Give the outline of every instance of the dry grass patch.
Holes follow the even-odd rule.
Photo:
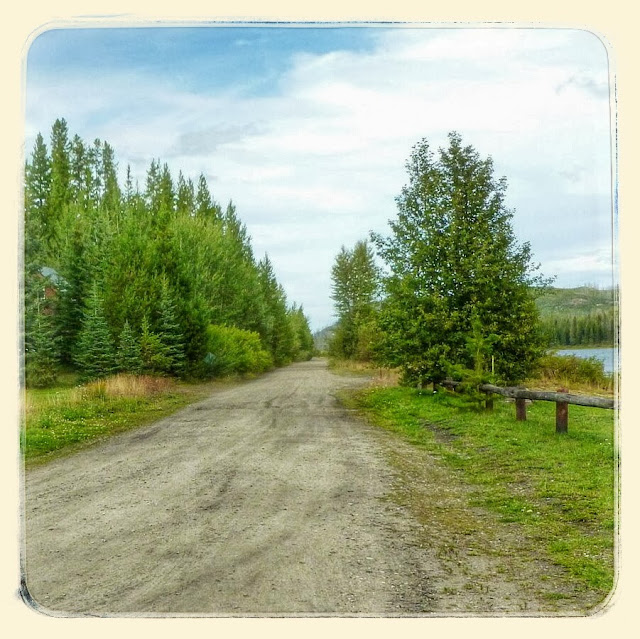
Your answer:
[[[144,375],[119,374],[105,379],[97,380],[74,390],[80,401],[90,398],[124,397],[133,398],[147,397],[176,390],[176,381],[169,378]]]
[[[364,362],[352,360],[337,360],[333,359],[329,361],[329,366],[332,372],[342,375],[359,375],[371,377],[371,383],[376,386],[383,387],[397,386],[400,379],[400,369],[392,369],[378,366],[371,362]]]

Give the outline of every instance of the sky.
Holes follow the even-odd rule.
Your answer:
[[[447,133],[456,131],[484,157],[492,156],[496,177],[507,177],[507,206],[513,210],[513,227],[519,243],[529,242],[542,274],[555,277],[555,287],[611,286],[614,275],[611,82],[607,49],[597,36],[584,30],[551,28],[434,28],[422,25],[260,25],[225,26],[202,23],[194,27],[82,28],[44,30],[31,43],[25,57],[25,157],[29,157],[38,131],[48,140],[54,119],[65,118],[70,132],[89,142],[99,138],[114,147],[122,176],[129,164],[142,189],[152,158],[168,164],[175,179],[179,171],[195,180],[204,173],[215,200],[224,206],[232,199],[250,235],[256,258],[268,253],[289,301],[302,304],[314,331],[334,322],[330,270],[340,246],[350,247],[373,231],[388,235],[388,221],[396,216],[395,198],[407,181],[405,164],[414,145],[425,137],[433,150],[447,145]]]

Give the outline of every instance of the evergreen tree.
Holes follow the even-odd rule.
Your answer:
[[[118,349],[116,356],[116,363],[119,371],[134,374],[140,374],[143,366],[140,345],[135,336],[128,321],[126,321],[120,335]]]
[[[159,336],[151,330],[148,316],[145,315],[142,322],[140,341],[140,348],[143,370],[145,373],[158,374],[166,373],[171,368],[171,360],[167,353],[166,347]]]
[[[28,387],[46,387],[51,385],[56,381],[58,369],[59,353],[59,342],[52,316],[55,311],[52,301],[46,297],[45,292],[47,284],[47,280],[32,262],[27,265],[25,281],[25,336],[24,340],[25,354],[25,382]]]
[[[303,317],[296,307],[289,309],[286,298],[269,265],[267,278],[254,259],[251,240],[232,203],[223,211],[213,200],[203,175],[195,185],[180,173],[175,192],[168,166],[153,159],[147,175],[144,193],[140,193],[128,167],[123,191],[118,184],[114,149],[98,139],[87,145],[76,135],[70,140],[66,122],[62,119],[53,124],[50,155],[40,134],[25,168],[25,269],[36,276],[25,279],[25,298],[37,293],[39,268],[52,266],[61,276],[57,283],[56,309],[37,325],[30,309],[25,339],[33,341],[40,334],[48,334],[45,324],[52,324],[53,332],[60,337],[59,362],[65,365],[75,364],[91,376],[106,374],[111,368],[109,362],[96,364],[98,351],[109,353],[104,325],[121,330],[120,340],[128,345],[131,335],[124,326],[141,327],[140,354],[147,371],[195,375],[204,374],[203,361],[207,354],[208,328],[213,323],[238,330],[235,340],[249,350],[255,347],[255,332],[281,365],[300,356],[306,338]],[[90,290],[91,282],[100,282],[99,322],[87,310],[97,308]],[[259,346],[262,368],[271,364],[271,359]],[[89,336],[94,329],[100,334],[98,342]]]
[[[397,199],[398,218],[390,222],[391,237],[372,236],[381,256],[389,266],[390,272],[384,283],[386,295],[382,308],[380,321],[384,334],[381,353],[390,364],[402,366],[405,379],[413,383],[439,382],[459,365],[473,370],[473,360],[467,347],[472,332],[472,317],[478,316],[485,337],[491,336],[496,373],[506,382],[517,382],[528,374],[545,346],[531,287],[546,284],[535,272],[529,244],[517,245],[511,226],[512,213],[504,205],[506,181],[494,179],[492,159],[482,159],[471,146],[463,146],[459,134],[451,133],[448,148],[441,149],[436,160],[426,139],[416,145],[407,164],[409,181]]]
[[[162,285],[162,292],[160,300],[160,313],[158,327],[159,327],[158,334],[163,344],[165,353],[169,362],[165,372],[180,376],[185,372],[185,352],[184,335],[176,317],[176,309],[171,296],[166,278]]]
[[[94,275],[90,267],[88,244],[86,236],[86,220],[78,218],[67,232],[67,240],[63,246],[60,255],[61,264],[60,269],[60,274],[63,278],[60,284],[58,311],[56,315],[56,321],[59,327],[61,355],[62,362],[66,364],[72,364],[76,342],[84,320],[85,312],[85,304],[90,294],[90,283]]]
[[[58,249],[58,235],[60,231],[60,220],[64,216],[65,210],[71,199],[70,144],[67,124],[64,119],[57,119],[52,127],[51,140],[51,182],[48,213],[50,220],[48,225],[50,250],[54,254]]]
[[[185,180],[181,171],[178,176],[176,200],[176,210],[179,215],[193,216],[195,212],[195,195],[193,183],[191,180]]]
[[[201,174],[199,177],[195,200],[195,205],[196,215],[200,217],[212,220],[221,220],[222,214],[220,207],[213,201],[207,184],[205,176]]]
[[[49,214],[49,202],[51,186],[51,165],[47,150],[42,135],[38,134],[36,138],[34,149],[31,156],[31,161],[26,164],[25,171],[25,225],[24,229],[25,241],[26,262],[37,261],[40,266],[45,265],[54,230],[50,228],[51,220]]]
[[[75,135],[71,143],[70,162],[70,190],[71,194],[70,199],[84,208],[90,205],[93,180],[90,154],[84,143],[80,137]]]
[[[293,360],[294,342],[293,328],[289,319],[285,293],[281,286],[277,281],[270,259],[266,255],[258,264],[260,282],[263,298],[265,302],[265,314],[263,342],[269,351],[276,366],[281,366]]]
[[[85,308],[83,320],[76,347],[75,356],[75,362],[81,371],[83,379],[88,380],[107,376],[113,374],[116,370],[116,363],[114,343],[104,313],[103,302],[98,290],[97,284],[94,284],[92,292]]]
[[[293,339],[293,358],[298,361],[311,359],[314,351],[314,342],[307,318],[304,314],[303,308],[293,304],[289,312],[290,322],[292,327]]]
[[[126,204],[130,204],[131,201],[134,195],[133,181],[130,164],[128,163],[126,173],[125,184],[124,199]]]
[[[101,201],[102,209],[115,220],[117,226],[120,218],[122,195],[117,178],[117,164],[115,160],[115,154],[113,149],[108,143],[104,142],[102,146],[101,159],[101,180],[104,186]]]

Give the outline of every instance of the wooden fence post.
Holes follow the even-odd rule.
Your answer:
[[[485,410],[487,411],[491,411],[494,409],[494,405],[493,394],[489,391],[485,391]]]
[[[556,433],[563,434],[568,432],[568,402],[556,401]],[[564,388],[559,388],[558,391],[560,393],[566,393],[568,389]]]
[[[516,403],[516,421],[526,421],[526,400],[523,398],[516,398],[515,405]]]

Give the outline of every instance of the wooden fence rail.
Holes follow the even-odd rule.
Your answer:
[[[556,432],[565,434],[568,430],[568,404],[608,409],[615,409],[618,405],[614,399],[590,396],[571,394],[562,389],[558,392],[529,390],[521,387],[501,387],[490,384],[482,384],[477,388],[487,394],[486,406],[489,410],[493,408],[493,401],[490,396],[496,394],[515,399],[516,411],[516,419],[522,421],[526,420],[526,400],[532,400],[551,401],[556,403]],[[441,385],[454,388],[461,383],[453,380],[446,380]]]

